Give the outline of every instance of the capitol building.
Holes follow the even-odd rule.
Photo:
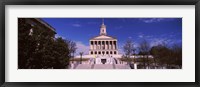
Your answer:
[[[131,69],[131,68],[127,63],[126,61],[121,61],[122,56],[123,55],[119,53],[118,42],[117,38],[113,37],[114,36],[109,36],[107,32],[106,25],[104,23],[104,19],[101,24],[99,30],[99,35],[95,36],[96,37],[91,37],[91,39],[89,41],[89,50],[87,55],[77,56],[74,58],[85,58],[90,59],[83,63],[79,64],[79,62],[71,64],[73,70],[74,69]],[[130,56],[130,58],[139,58],[143,57],[139,55],[137,56]],[[137,69],[137,63],[134,63],[134,69]],[[149,54],[149,58],[153,58],[150,56]]]
[[[81,57],[86,58],[90,58],[90,59],[92,58],[96,65],[97,64],[113,64],[114,59],[117,58],[121,58],[122,56],[123,55],[119,54],[118,49],[117,38],[113,37],[108,35],[106,31],[106,25],[104,24],[104,20],[103,20],[101,25],[100,28],[100,32],[98,36],[92,37],[89,41],[90,46],[88,55],[84,55]],[[80,58],[80,56],[76,56],[75,58]]]
[[[103,22],[100,28],[100,35],[97,36],[92,38],[91,40],[90,38],[90,48],[89,55],[96,56],[94,57],[103,56],[107,56],[112,57],[118,55],[118,52],[117,39],[113,37],[107,35],[106,29],[106,25],[104,25],[104,22]]]

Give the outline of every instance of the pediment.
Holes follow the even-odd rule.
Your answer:
[[[103,40],[106,39],[104,40],[112,39],[110,40],[115,39],[117,39],[110,36],[105,35],[101,35],[99,36],[94,37],[90,40]]]

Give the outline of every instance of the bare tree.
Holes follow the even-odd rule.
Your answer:
[[[157,46],[153,46],[150,51],[150,54],[153,55],[154,66],[156,69],[157,65],[157,61],[159,60],[157,60],[159,57],[158,53],[159,55],[159,45]]]
[[[133,41],[130,39],[128,39],[123,47],[123,49],[127,58],[130,58],[131,55],[134,54],[135,49]],[[135,61],[134,60],[134,62],[135,62]],[[130,62],[129,63],[130,65]]]
[[[76,51],[77,47],[76,48],[76,43],[72,41],[69,41],[68,44],[69,44],[70,56],[73,57],[74,57],[74,55]]]
[[[157,65],[158,63],[160,67],[161,66],[162,69],[166,64],[169,65],[171,61],[171,52],[169,48],[168,49],[167,45],[162,43],[163,44],[156,45],[158,46],[153,46],[151,49],[151,53],[154,57],[154,63],[155,61]]]
[[[172,47],[173,57],[172,61],[173,59],[173,64],[178,65],[180,69],[181,67],[182,69],[182,47],[180,45],[176,44],[175,43]]]
[[[71,42],[71,51],[73,55],[73,58],[76,51],[77,47],[76,48],[76,43],[75,42]]]
[[[82,56],[84,52],[80,52],[79,55],[80,53],[80,64],[82,64]]]
[[[149,69],[149,57],[148,57],[150,53],[150,48],[151,50],[150,45],[147,41],[147,40],[144,39],[139,45],[139,49],[141,53],[143,56],[143,64],[145,69],[146,67],[146,63],[145,59],[146,61],[145,56],[147,59],[147,66]]]

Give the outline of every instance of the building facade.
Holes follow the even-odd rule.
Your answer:
[[[39,18],[18,18],[19,23],[28,24],[30,27],[30,31],[29,35],[31,35],[32,34],[34,30],[31,28],[37,26],[38,29],[42,29],[46,30],[49,34],[50,35],[53,37],[55,36],[56,32],[55,28],[54,28],[50,25],[41,19]]]
[[[89,42],[90,42],[90,46],[89,55],[92,55],[96,57],[99,56],[107,56],[112,57],[119,54],[118,53],[117,39],[113,37],[107,35],[106,29],[106,25],[104,25],[104,21],[100,27],[100,35],[99,35],[95,37],[91,38]]]

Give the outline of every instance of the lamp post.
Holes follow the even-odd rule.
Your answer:
[[[78,53],[80,54],[80,60],[81,58],[80,64],[82,64],[82,58],[83,52]]]
[[[136,64],[137,60],[136,62],[136,56],[137,56],[135,52],[135,50],[133,50],[133,61],[134,69],[137,69],[137,62]]]

